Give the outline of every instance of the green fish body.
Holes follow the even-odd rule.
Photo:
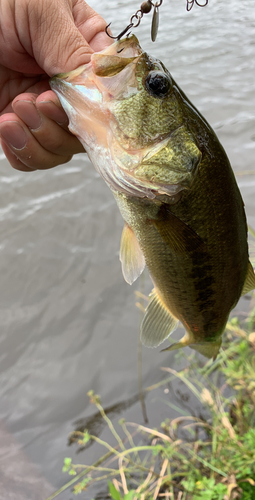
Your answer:
[[[149,347],[156,347],[165,340],[181,321],[187,331],[180,342],[171,345],[169,350],[188,345],[208,357],[216,357],[221,344],[221,338],[230,312],[242,295],[255,287],[254,272],[248,258],[247,227],[243,202],[227,156],[211,127],[194,107],[172,78],[162,63],[143,52],[136,38],[132,36],[111,46],[101,53],[93,54],[91,63],[70,73],[52,78],[51,83],[69,117],[69,129],[80,139],[87,151],[92,162],[112,190],[125,223],[121,241],[120,257],[124,277],[131,285],[147,265],[154,287],[141,327],[142,342]]]

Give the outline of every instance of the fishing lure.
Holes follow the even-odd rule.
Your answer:
[[[146,0],[141,3],[140,9],[137,10],[135,14],[131,16],[129,24],[121,31],[119,35],[113,36],[107,31],[110,26],[111,22],[106,26],[105,31],[109,37],[113,39],[118,41],[125,35],[127,36],[131,33],[131,29],[139,26],[144,14],[149,14],[153,6],[153,12],[151,28],[151,39],[153,42],[156,41],[158,31],[159,21],[159,8],[162,4],[164,0],[161,0],[154,2],[151,0]],[[187,11],[190,11],[195,3],[202,8],[208,4],[208,0],[207,0],[202,4],[197,0],[187,0],[187,4],[186,7]]]
[[[160,0],[157,2],[153,3],[152,0],[145,0],[135,14],[130,17],[130,22],[126,28],[117,36],[113,36],[109,34],[108,29],[111,23],[107,26],[105,30],[108,36],[113,39],[119,40],[125,35],[129,36],[131,29],[139,26],[143,15],[149,13],[154,6],[154,9],[151,28],[151,37],[152,41],[156,40],[158,30],[159,22],[159,8],[162,4],[164,0]]]

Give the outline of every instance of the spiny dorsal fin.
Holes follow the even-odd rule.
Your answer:
[[[162,343],[175,329],[177,327],[178,321],[170,312],[166,307],[155,289],[153,289],[150,295],[150,301],[146,309],[145,314],[141,326],[141,340],[144,345],[148,347],[156,347]]]
[[[152,220],[152,222],[167,245],[174,251],[180,253],[184,253],[196,250],[199,248],[202,251],[205,245],[202,239],[198,236],[196,232],[185,223],[173,214],[167,206],[162,205],[158,215],[158,219]]]
[[[140,275],[143,271],[145,266],[145,260],[136,237],[134,233],[130,227],[125,223],[122,234],[120,246],[120,260],[122,264],[122,270],[123,276],[127,283],[132,284]]]
[[[250,261],[249,261],[248,265],[248,269],[246,279],[243,287],[242,294],[243,295],[251,291],[255,288],[255,277],[254,270]]]
[[[219,352],[221,345],[222,341],[221,337],[213,342],[207,342],[195,343],[192,334],[189,332],[185,332],[185,334],[180,341],[172,344],[167,348],[162,350],[161,352],[166,351],[170,351],[174,350],[188,346],[208,358],[212,358],[215,360]]]

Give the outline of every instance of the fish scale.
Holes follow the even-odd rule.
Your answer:
[[[229,314],[242,294],[255,289],[255,275],[248,256],[247,227],[243,202],[232,170],[225,152],[211,127],[182,91],[162,63],[143,52],[135,36],[117,42],[100,53],[92,55],[91,62],[73,72],[52,78],[51,83],[69,117],[69,128],[82,142],[96,168],[112,191],[125,222],[121,240],[120,257],[124,279],[131,284],[137,279],[146,264],[154,285],[141,327],[141,340],[147,347],[157,347],[174,331],[180,319],[185,329],[185,336],[178,342],[170,345],[169,350],[188,345],[207,357],[216,357],[221,345],[221,339]]]

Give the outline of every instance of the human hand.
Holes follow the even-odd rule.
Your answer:
[[[104,30],[107,23],[97,13],[82,0],[21,0],[0,0],[0,134],[2,148],[11,165],[18,170],[27,171],[50,168],[70,160],[73,154],[85,151],[79,141],[68,130],[68,119],[55,93],[49,90],[48,76],[73,70],[89,61],[93,51],[100,51],[111,43]]]

